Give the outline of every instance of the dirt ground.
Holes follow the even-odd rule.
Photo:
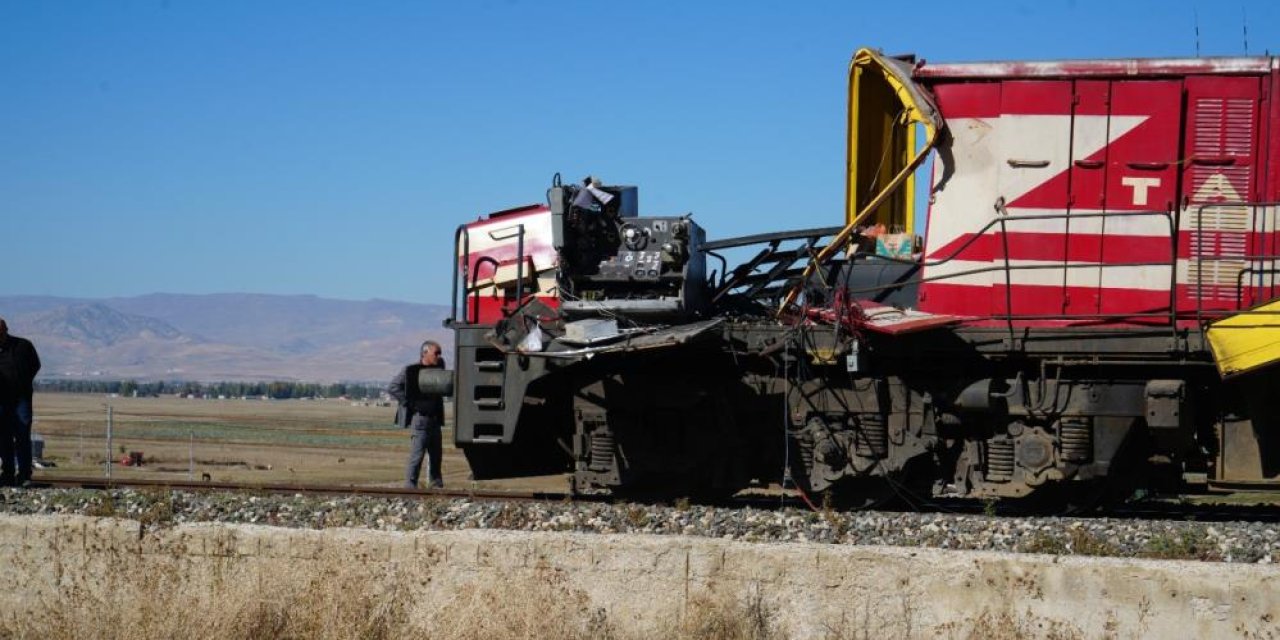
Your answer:
[[[266,401],[262,400],[107,397],[99,394],[36,393],[34,432],[45,438],[44,459],[57,466],[36,471],[36,476],[105,476],[107,456],[107,407],[112,408],[111,473],[116,478],[201,479],[207,473],[213,481],[397,486],[401,482],[409,445],[409,432],[393,425],[395,408],[334,399]],[[561,491],[568,487],[567,475],[480,482],[469,481],[469,470],[462,452],[452,445],[451,421],[447,421],[444,436],[444,474],[446,487]],[[140,468],[119,464],[129,452],[142,452],[144,463]]]

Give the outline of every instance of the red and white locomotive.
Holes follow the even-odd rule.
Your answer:
[[[572,471],[575,487],[690,495],[725,493],[760,482],[787,482],[863,505],[892,496],[1001,497],[1074,502],[1202,483],[1216,489],[1280,487],[1280,449],[1270,399],[1278,378],[1269,367],[1280,355],[1275,309],[1280,235],[1274,203],[1280,199],[1280,68],[1272,57],[933,64],[863,49],[850,64],[847,206],[844,225],[711,241],[689,216],[640,216],[636,188],[553,183],[546,203],[492,214],[458,229],[454,303],[456,436],[478,478]],[[748,258],[731,267],[722,255],[730,248]]]

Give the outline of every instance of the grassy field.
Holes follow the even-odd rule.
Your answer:
[[[198,481],[207,473],[214,482],[241,482],[400,486],[411,434],[393,425],[394,407],[380,407],[336,400],[285,400],[281,401],[160,398],[110,398],[97,394],[39,393],[35,396],[35,432],[45,437],[45,458],[58,466],[36,471],[37,476],[105,476],[106,442],[106,407],[113,407],[112,473],[115,478],[187,479],[189,474]],[[469,481],[469,469],[461,452],[452,446],[451,413],[447,404],[443,467],[446,485],[452,488],[564,491],[568,485],[568,475],[476,482]],[[1254,505],[1280,503],[1280,495],[1267,493],[1241,493],[1228,495],[1164,496],[1162,500],[1181,500],[1202,504]],[[118,464],[128,451],[142,451],[146,463],[139,469]]]
[[[287,400],[283,401],[158,398],[111,398],[96,394],[38,393],[35,397],[35,431],[46,439],[44,458],[58,466],[37,471],[37,476],[105,476],[107,405],[113,409],[112,474],[118,478],[202,478],[205,473],[217,482],[301,483],[399,486],[409,445],[409,432],[393,426],[394,407],[367,406],[339,400]],[[452,433],[447,422],[444,437],[444,474],[447,487],[562,490],[568,486],[564,476],[472,483],[463,454],[452,446]],[[142,451],[146,463],[140,468],[123,466],[118,462],[129,451]]]

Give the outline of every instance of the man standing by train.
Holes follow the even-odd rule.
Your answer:
[[[33,397],[33,381],[41,366],[36,350],[30,341],[10,334],[5,320],[0,317],[0,486],[27,486],[30,482],[33,468],[31,433],[33,417],[32,401]],[[15,456],[17,469],[15,474]]]
[[[407,385],[417,383],[419,371],[424,368],[444,368],[441,345],[429,340],[421,344],[420,361],[403,369],[392,380],[386,391],[398,401],[397,422],[400,428],[411,428],[411,449],[405,472],[405,488],[417,488],[424,454],[428,463],[428,487],[433,488],[443,488],[441,465],[442,452],[443,398],[437,395],[424,395],[410,392]]]

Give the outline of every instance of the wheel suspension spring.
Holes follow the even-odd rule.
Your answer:
[[[1014,441],[1008,437],[987,441],[987,450],[986,480],[993,482],[1007,482],[1012,479],[1014,468]]]
[[[590,456],[588,470],[599,472],[608,471],[613,467],[614,437],[610,431],[601,429],[592,433],[590,439]]]
[[[859,415],[859,436],[855,441],[855,452],[860,456],[864,457],[885,458],[888,453],[888,432],[887,421],[882,414],[873,413]]]
[[[1068,417],[1062,419],[1059,424],[1059,432],[1063,459],[1072,462],[1085,462],[1091,458],[1093,446],[1092,439],[1092,421],[1086,417]]]
[[[803,465],[806,470],[812,468],[814,456],[814,446],[812,440],[808,439],[796,439],[793,441],[797,444],[800,458]]]

